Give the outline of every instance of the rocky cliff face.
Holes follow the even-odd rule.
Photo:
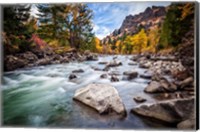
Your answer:
[[[128,34],[132,35],[138,32],[140,28],[144,28],[146,30],[153,28],[156,26],[160,25],[164,20],[166,13],[166,7],[157,6],[153,6],[151,7],[147,7],[145,11],[140,13],[133,16],[134,15],[128,15],[124,20],[120,28],[115,30],[109,35],[102,40],[103,42],[107,42],[109,37],[112,39],[116,39],[123,36],[125,33]]]

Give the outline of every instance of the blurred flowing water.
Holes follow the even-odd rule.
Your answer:
[[[145,69],[138,68],[138,65],[128,65],[131,56],[126,56],[118,55],[117,60],[121,61],[124,65],[117,67],[113,67],[108,71],[118,71],[120,80],[119,82],[110,82],[110,78],[104,79],[100,79],[100,75],[108,72],[102,71],[95,71],[90,67],[93,66],[100,68],[104,68],[105,65],[97,64],[102,61],[112,61],[114,56],[103,56],[99,57],[99,61],[86,61],[80,63],[76,62],[64,64],[42,66],[17,70],[9,72],[4,72],[3,77],[2,94],[3,126],[44,127],[69,128],[98,128],[131,129],[164,129],[170,127],[152,120],[146,119],[130,113],[130,110],[134,107],[138,105],[133,99],[134,96],[141,96],[147,98],[147,103],[155,101],[151,96],[143,92],[143,91],[149,80],[143,79],[138,77],[130,81],[125,81],[121,80],[123,76],[123,71],[137,70],[139,74],[143,73]],[[104,83],[112,85],[117,89],[125,105],[127,112],[127,117],[123,118],[116,115],[100,115],[94,110],[76,101],[73,101],[72,98],[76,90],[91,83]],[[78,78],[71,82],[68,78],[72,71],[82,68],[85,72],[81,73],[77,73]]]

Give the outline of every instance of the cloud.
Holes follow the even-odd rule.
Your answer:
[[[112,31],[108,28],[104,26],[102,26],[94,25],[93,31],[96,33],[96,37],[100,38],[98,39],[103,39],[105,36],[110,34],[111,32]]]

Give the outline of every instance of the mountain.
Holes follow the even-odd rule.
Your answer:
[[[103,39],[102,40],[103,43],[107,43],[109,40],[110,37],[112,39],[110,40],[115,40],[121,37],[125,34],[129,34],[132,35],[136,33],[142,28],[144,28],[146,30],[153,28],[156,26],[157,26],[161,25],[164,20],[166,13],[167,9],[166,7],[158,6],[153,6],[151,7],[147,7],[145,11],[135,15],[130,15],[126,16],[120,28],[119,29],[115,29],[111,34],[107,36]]]

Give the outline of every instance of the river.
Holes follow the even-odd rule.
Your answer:
[[[147,84],[150,80],[138,77],[130,81],[122,80],[124,70],[125,71],[135,70],[141,75],[146,69],[139,68],[138,65],[128,65],[131,56],[126,56],[118,55],[117,60],[121,61],[124,65],[111,68],[108,72],[114,71],[118,71],[120,80],[119,82],[111,82],[109,78],[105,79],[100,79],[100,75],[107,72],[106,71],[96,71],[91,68],[92,65],[103,69],[104,65],[97,64],[102,61],[111,61],[114,56],[109,56],[101,56],[98,61],[73,62],[69,63],[34,67],[7,72],[3,74],[2,98],[3,112],[3,126],[32,127],[73,128],[97,128],[130,129],[163,129],[171,127],[153,120],[144,118],[131,113],[130,112],[131,109],[139,104],[134,101],[132,97],[141,96],[146,98],[148,103],[158,101],[152,95],[144,93],[143,91]],[[118,90],[119,94],[123,101],[127,111],[127,117],[123,118],[113,115],[100,115],[94,110],[76,101],[72,100],[72,98],[76,90],[91,83],[104,83],[112,85]],[[71,82],[68,78],[72,71],[82,68],[85,71],[82,73],[78,73],[78,78]]]

